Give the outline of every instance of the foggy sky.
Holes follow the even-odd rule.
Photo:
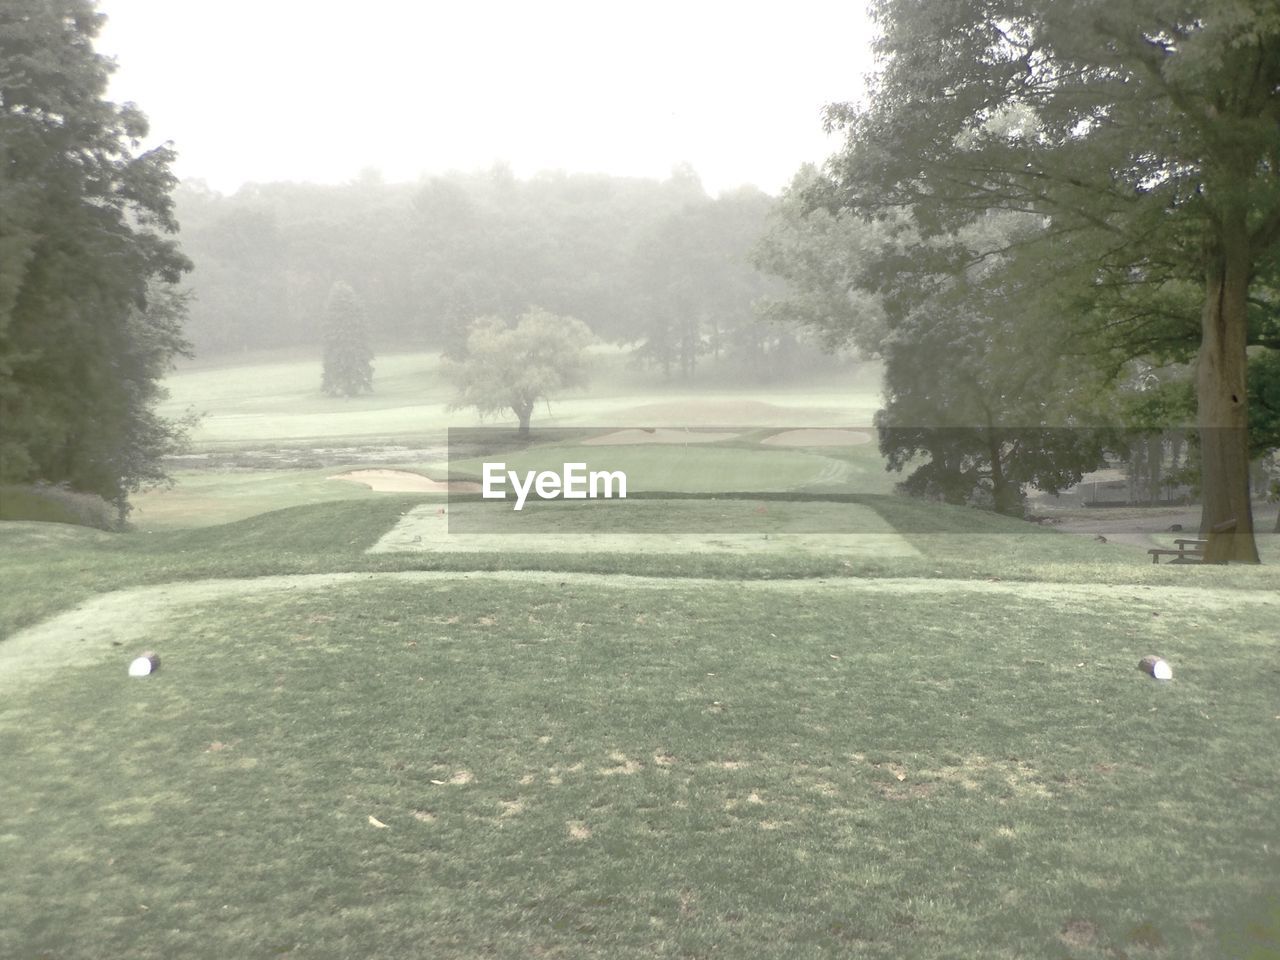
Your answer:
[[[868,47],[871,31],[860,1],[771,3],[763,12],[739,3],[498,0],[479,4],[428,0],[98,0],[109,20],[96,47],[120,63],[109,96],[137,102],[152,122],[152,141],[174,140],[180,155],[175,171],[229,193],[243,182],[283,180],[341,183],[373,167],[390,181],[413,180],[425,173],[485,169],[502,160],[521,178],[546,169],[665,178],[676,164],[690,163],[712,195],[748,182],[776,193],[805,161],[820,161],[839,144],[821,131],[820,109],[827,102],[857,98],[872,64]]]

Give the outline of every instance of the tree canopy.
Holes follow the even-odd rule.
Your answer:
[[[602,341],[633,345],[636,363],[679,376],[726,373],[760,383],[811,365],[830,365],[831,361],[790,326],[761,319],[752,305],[777,290],[778,284],[752,263],[751,249],[763,232],[776,199],[749,187],[709,198],[690,171],[678,171],[665,180],[551,172],[518,181],[500,167],[488,171],[444,174],[410,184],[365,179],[338,185],[282,183],[247,185],[229,197],[187,180],[175,192],[184,248],[196,263],[188,282],[193,294],[187,330],[201,356],[270,348],[311,346],[333,282],[346,279],[357,290],[367,309],[371,343],[410,350],[437,349],[454,358],[465,356],[468,326],[479,315],[516,316],[533,305],[582,319]]]
[[[1168,295],[1178,285],[1198,287],[1197,397],[1205,529],[1235,525],[1231,534],[1212,538],[1206,559],[1256,562],[1248,481],[1247,345],[1250,337],[1249,289],[1280,238],[1280,15],[1272,0],[1137,0],[1119,5],[1108,0],[960,0],[923,4],[908,0],[878,0],[873,9],[882,28],[881,69],[866,106],[831,106],[828,123],[847,132],[847,144],[811,197],[818,204],[874,217],[907,210],[925,238],[959,229],[987,210],[1019,212],[1041,217],[1046,228],[1031,241],[1054,253],[1059,280],[1105,308],[1094,315],[1134,331],[1134,340],[1187,338],[1187,315],[1144,295],[1137,315],[1124,311],[1124,299],[1138,289]]]
[[[536,404],[564,390],[584,386],[588,381],[588,359],[585,348],[594,340],[588,326],[575,318],[556,315],[539,307],[525,312],[513,327],[499,317],[484,317],[472,323],[466,344],[467,356],[450,369],[458,390],[452,409],[474,408],[483,416],[504,414],[509,411],[517,416],[521,437],[529,436],[531,417]]]
[[[156,417],[153,406],[161,394],[158,383],[174,356],[187,350],[181,329],[186,304],[173,288],[189,265],[175,243],[169,146],[139,152],[148,123],[136,106],[111,104],[104,96],[112,64],[92,49],[103,19],[89,0],[7,0],[0,8],[0,481],[47,481],[98,494],[127,510],[127,493],[160,476],[159,458],[180,437],[180,427]]]

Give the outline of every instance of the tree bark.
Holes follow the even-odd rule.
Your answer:
[[[1201,444],[1202,536],[1207,536],[1204,563],[1258,563],[1250,501],[1246,381],[1247,295],[1252,263],[1244,208],[1240,208],[1223,217],[1220,245],[1210,256],[1206,271],[1206,296],[1202,314],[1202,337],[1197,366],[1198,425]],[[1235,520],[1234,529],[1214,533],[1213,528]]]
[[[1154,433],[1147,436],[1146,450],[1147,464],[1148,502],[1154,506],[1161,498],[1161,487],[1163,479],[1164,441],[1163,433]]]
[[[991,436],[988,441],[989,454],[991,458],[991,475],[993,490],[993,499],[996,512],[1006,515],[1021,517],[1024,513],[1020,487],[1010,482],[1005,476],[1003,460],[1003,444],[998,437]]]
[[[517,415],[519,422],[518,437],[521,439],[528,439],[530,435],[530,421],[533,408],[533,402],[521,402],[513,405],[512,409]]]

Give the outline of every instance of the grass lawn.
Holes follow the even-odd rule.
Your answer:
[[[628,492],[675,491],[685,492],[738,491],[776,492],[826,485],[836,489],[850,490],[854,470],[848,462],[806,451],[715,444],[682,446],[654,445],[586,446],[541,446],[522,452],[502,455],[496,462],[504,462],[507,470],[524,475],[531,470],[551,469],[559,472],[565,463],[585,462],[588,470],[620,471],[626,473]],[[480,478],[483,468],[481,459],[450,462],[450,475]],[[878,482],[884,469],[877,462],[875,471],[862,467]]]
[[[383,497],[362,484],[328,479],[346,470],[330,467],[318,469],[246,470],[186,470],[173,472],[174,486],[167,488],[158,488],[134,497],[129,523],[143,531],[212,526],[296,505]]]
[[[214,451],[277,444],[297,444],[442,439],[446,428],[481,425],[473,413],[446,409],[454,394],[438,355],[423,353],[385,354],[375,359],[374,393],[356,398],[329,398],[319,392],[320,362],[318,357],[281,358],[229,366],[193,365],[172,375],[165,383],[171,395],[160,411],[167,416],[180,416],[190,409],[204,416],[193,436],[197,449]],[[631,369],[624,354],[606,350],[596,357],[591,392],[567,394],[535,413],[534,426],[679,427],[710,424],[808,427],[866,425],[879,405],[879,365],[871,363],[809,379],[802,385],[761,390],[706,380],[689,384],[662,383],[652,373]]]
[[[504,553],[365,553],[420,497],[389,497],[295,508],[216,528],[118,536],[45,523],[0,526],[1,627],[60,617],[0,645],[0,853],[11,881],[0,892],[0,956],[511,956],[744,956],[858,955],[872,957],[1113,957],[1161,947],[1169,956],[1224,957],[1222,941],[1262,918],[1278,869],[1275,568],[1153,568],[1139,549],[1109,546],[980,514],[870,496],[863,505],[922,552],[910,557],[555,553],[528,542]],[[123,665],[143,646],[162,651],[163,670],[145,681],[126,678]],[[1135,670],[1138,657],[1154,650],[1174,663],[1175,681],[1160,685]]]
[[[123,653],[61,668],[57,681],[6,690],[0,717],[0,845],[7,881],[0,893],[0,956],[277,956],[326,957],[730,956],[1003,957],[1223,956],[1222,940],[1260,918],[1279,871],[1275,598],[1259,592],[1186,594],[1160,587],[1011,589],[1002,584],[935,581],[927,590],[888,580],[867,591],[851,584],[406,574],[178,604],[144,639],[164,653],[161,673],[142,681],[125,678]],[[1174,663],[1175,681],[1159,685],[1134,669],[1139,656],[1156,648]]]
[[[682,492],[681,498],[533,505],[507,531],[458,537],[443,530],[477,504],[424,495],[386,495],[326,478],[345,468],[184,472],[176,489],[143,497],[130,535],[48,523],[0,522],[0,959],[31,958],[715,958],[1260,958],[1280,955],[1280,537],[1261,536],[1262,567],[1153,566],[1140,545],[1096,541],[989,514],[892,497],[874,447],[789,449],[758,444],[776,426],[846,426],[876,395],[866,377],[750,396],[723,386],[668,397],[618,368],[592,396],[555,406],[560,426],[758,426],[730,441],[676,451],[560,444],[554,456],[652,472],[641,485]],[[205,404],[213,412],[196,439],[207,452],[400,439],[426,458],[447,422],[438,372],[420,356],[379,357],[378,394],[347,403],[318,396],[315,360],[233,369],[192,368],[174,379],[174,407]],[[128,678],[127,662],[148,647],[163,658],[155,677]],[[1136,668],[1150,652],[1169,659],[1175,679],[1157,683]]]
[[[472,412],[447,410],[452,391],[436,355],[408,353],[384,355],[376,360],[375,393],[357,398],[329,398],[319,393],[319,360],[311,357],[268,357],[239,365],[191,364],[165,382],[171,396],[160,412],[174,417],[192,409],[204,416],[192,434],[196,452],[252,463],[255,469],[176,469],[174,487],[135,495],[131,522],[141,530],[154,531],[219,524],[290,506],[375,496],[362,487],[327,478],[357,466],[392,467],[442,476],[451,468],[443,452],[448,428],[481,426]],[[886,473],[873,443],[851,448],[786,449],[759,444],[779,428],[866,425],[879,402],[878,365],[866,364],[765,393],[708,381],[675,389],[627,366],[625,357],[605,350],[597,359],[597,374],[590,393],[567,395],[534,416],[535,428],[609,431],[640,427],[727,425],[747,431],[742,442],[717,444],[714,450],[667,446],[553,446],[511,457],[513,470],[522,461],[589,462],[629,472],[634,489],[709,491],[732,489],[888,493],[897,478]],[[264,469],[273,454],[305,463],[316,459],[316,448],[385,448],[385,458],[348,467]],[[405,461],[405,445],[418,450],[442,450],[440,458],[429,462]],[[458,461],[452,471],[479,474],[481,461]],[[509,429],[500,419],[487,425]]]
[[[732,491],[888,494],[897,478],[885,472],[871,445],[834,453],[830,451],[775,449],[755,445],[731,444],[702,447],[586,446],[549,446],[513,455],[496,453],[491,459],[507,463],[509,470],[541,469],[551,465],[558,471],[565,462],[586,462],[591,469],[623,470],[627,475],[630,495],[653,490],[701,493]],[[316,468],[266,469],[183,469],[173,471],[174,486],[150,490],[134,497],[130,523],[140,530],[153,531],[216,525],[296,505],[386,497],[354,482],[330,479],[362,465]],[[482,460],[463,460],[451,464],[443,458],[429,463],[379,463],[375,466],[416,471],[432,477],[481,477]]]

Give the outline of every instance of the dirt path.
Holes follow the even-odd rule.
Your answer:
[[[1132,584],[1067,584],[916,578],[734,581],[534,571],[458,572],[410,571],[381,573],[338,573],[182,582],[117,591],[91,599],[76,608],[20,632],[0,644],[0,694],[19,685],[49,679],[58,667],[97,663],[109,657],[119,658],[121,679],[130,660],[150,643],[173,611],[226,598],[253,596],[279,591],[308,591],[369,581],[415,583],[446,581],[515,582],[586,586],[596,589],[726,590],[763,591],[799,596],[816,592],[847,591],[882,594],[979,594],[989,596],[1032,596],[1052,605],[1088,604],[1102,596],[1117,599],[1157,601],[1167,606],[1193,606],[1200,611],[1229,611],[1244,603],[1274,606],[1280,616],[1280,598],[1274,592]]]

